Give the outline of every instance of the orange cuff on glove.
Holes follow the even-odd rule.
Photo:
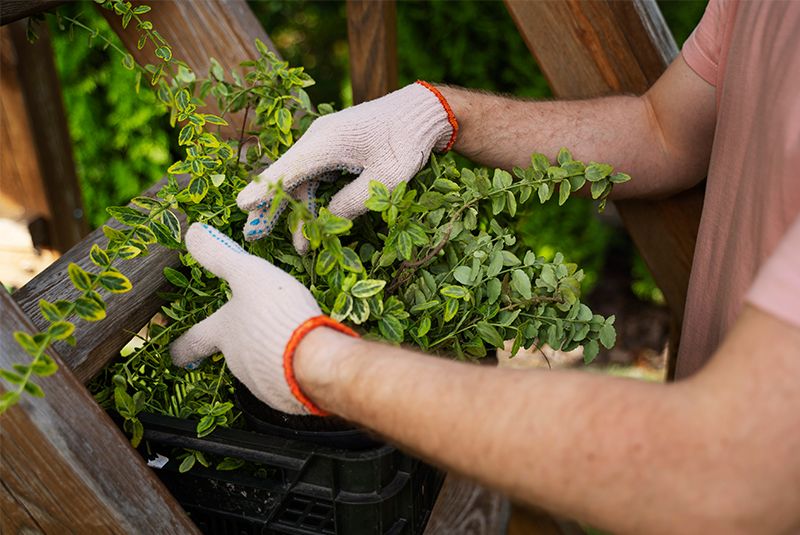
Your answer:
[[[445,153],[451,149],[456,140],[459,128],[457,120],[448,102],[439,90],[428,82],[421,80],[417,80],[416,83],[421,85],[433,93],[437,98],[443,107],[446,113],[447,113],[448,121],[452,128],[452,134],[446,146],[442,152]]]
[[[304,337],[312,330],[318,327],[328,327],[353,337],[360,337],[355,331],[325,315],[320,315],[309,319],[304,322],[294,330],[286,346],[283,357],[283,365],[285,378],[291,392],[298,401],[312,414],[319,416],[327,416],[330,414],[317,406],[301,389],[296,379],[294,372],[294,364],[293,360],[297,347]]]

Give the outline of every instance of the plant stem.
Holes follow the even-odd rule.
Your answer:
[[[19,387],[16,391],[17,395],[21,396],[25,389],[25,385],[29,382],[35,365],[41,360],[45,352],[54,341],[53,336],[48,332],[44,332],[45,336],[27,370],[23,377]],[[119,258],[119,249],[129,244],[135,231],[132,227],[125,240],[109,258],[109,265]],[[100,279],[100,274],[95,274],[88,289],[84,291],[81,297],[89,296],[94,290]],[[68,320],[75,311],[77,299],[71,302],[65,313],[62,316],[63,320]],[[150,214],[148,221],[152,220],[153,216],[161,213],[165,209],[163,208]]]
[[[386,292],[390,295],[400,286],[408,280],[416,271],[420,267],[435,257],[445,246],[449,240],[453,225],[463,213],[468,208],[478,202],[479,197],[467,203],[458,209],[451,217],[447,228],[440,242],[435,246],[421,259],[414,261],[403,261],[399,267],[398,272],[393,280],[388,286]]]
[[[248,116],[250,109],[250,102],[245,108],[245,111],[242,123],[242,127],[240,133],[236,160],[237,162],[241,160],[241,154],[244,142],[244,138],[247,121]]]
[[[561,296],[535,296],[530,299],[524,301],[520,303],[514,303],[510,304],[505,307],[501,308],[500,311],[505,311],[512,310],[519,307],[525,307],[528,305],[543,303],[563,303],[564,301]]]

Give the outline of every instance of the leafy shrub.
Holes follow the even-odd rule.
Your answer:
[[[391,193],[380,183],[372,183],[368,214],[351,223],[322,209],[318,218],[278,187],[272,207],[288,201],[293,207],[269,238],[247,244],[241,230],[247,216],[237,209],[234,199],[260,161],[261,151],[274,159],[290,146],[308,121],[293,124],[281,118],[300,109],[313,116],[303,88],[313,82],[302,70],[288,67],[259,44],[260,59],[245,64],[253,70],[243,80],[214,66],[209,80],[160,87],[159,96],[183,123],[179,137],[186,150],[185,158],[170,167],[171,178],[156,198],[137,197],[132,202],[146,211],[117,206],[108,211],[130,230],[116,231],[106,228],[109,255],[123,251],[123,256],[138,256],[154,242],[181,250],[182,270],[166,269],[164,274],[176,289],[163,295],[170,303],[162,309],[169,324],[153,323],[143,345],[107,369],[93,385],[98,401],[124,415],[136,442],[142,431],[136,415],[143,409],[180,417],[199,418],[198,433],[204,434],[240,419],[231,399],[233,382],[218,355],[191,372],[170,367],[168,343],[229,300],[229,285],[200,268],[183,247],[173,209],[185,213],[188,220],[206,222],[235,238],[248,250],[286,270],[311,289],[324,312],[361,330],[366,336],[396,343],[408,342],[427,350],[462,358],[478,358],[512,338],[515,348],[542,342],[568,349],[584,344],[587,361],[597,353],[600,343],[609,347],[615,342],[613,319],[595,315],[579,301],[582,272],[558,253],[550,262],[525,249],[507,222],[532,197],[544,202],[556,194],[563,205],[571,191],[591,181],[593,195],[603,201],[615,183],[629,178],[600,163],[584,166],[563,149],[554,165],[541,155],[534,155],[531,168],[515,170],[517,180],[503,170],[457,169],[452,158],[435,159],[408,186],[402,185]],[[218,97],[221,110],[253,109],[253,131],[261,143],[248,151],[247,163],[238,160],[239,143],[222,141],[204,126],[221,120],[196,111],[202,97]],[[303,220],[312,253],[302,258],[292,249],[290,229]],[[175,176],[189,173],[189,184],[180,183]],[[323,202],[336,186],[321,194]]]
[[[124,203],[161,177],[167,161],[178,154],[174,141],[170,143],[164,108],[159,108],[151,92],[143,91],[135,98],[129,91],[136,75],[116,62],[109,62],[97,45],[90,49],[79,45],[65,32],[53,31],[53,42],[67,110],[75,157],[88,219],[94,227],[106,220],[105,206]],[[402,85],[420,78],[544,99],[551,93],[502,3],[464,1],[438,1],[398,2],[398,74]],[[345,2],[302,0],[258,0],[249,3],[280,51],[293,64],[302,64],[318,83],[308,90],[312,101],[350,104]],[[551,259],[557,247],[571,261],[581,264],[586,272],[585,287],[591,290],[606,256],[608,241],[614,231],[596,220],[589,201],[577,199],[558,211],[547,204],[534,211],[523,210],[518,216],[517,233],[539,254]],[[706,0],[664,1],[658,3],[680,45],[702,15]],[[113,41],[119,42],[88,1],[61,6],[60,11],[80,17]],[[647,270],[635,270],[634,278],[639,287],[656,288]],[[655,295],[651,290],[637,292],[640,296]],[[637,254],[634,267],[642,263]]]

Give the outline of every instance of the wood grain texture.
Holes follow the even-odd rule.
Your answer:
[[[556,517],[546,511],[512,503],[508,527],[506,535],[586,535],[586,531],[577,523]]]
[[[56,342],[55,349],[79,380],[86,383],[107,364],[132,337],[159,309],[163,302],[156,296],[157,292],[167,289],[168,285],[163,276],[163,267],[168,266],[176,267],[178,263],[177,252],[154,244],[148,255],[116,263],[116,267],[133,282],[133,289],[127,293],[110,295],[106,298],[107,308],[107,318],[97,322],[86,322],[77,318],[76,329],[77,346],[73,347],[63,342]],[[50,324],[39,314],[38,303],[41,298],[53,302],[62,299],[74,300],[79,294],[70,282],[67,273],[68,265],[73,262],[94,273],[97,269],[88,258],[91,246],[96,243],[105,249],[107,240],[101,229],[97,229],[15,293],[13,298],[38,329],[45,329]],[[144,192],[144,196],[154,196],[166,180],[166,178]],[[105,223],[114,228],[124,228],[117,221],[110,220]],[[182,226],[185,218],[179,216]]]
[[[556,96],[560,98],[586,98],[615,93],[643,93],[660,75],[677,54],[678,50],[654,0],[615,1],[611,0],[566,0],[559,2],[531,2],[523,0],[505,0],[506,5],[528,47],[536,59]],[[704,183],[694,188],[665,200],[655,201],[632,200],[616,202],[623,221],[664,295],[670,309],[673,328],[670,346],[670,369],[674,371],[674,362],[679,340],[693,255],[703,202]],[[645,181],[647,177],[633,177]]]
[[[397,74],[396,9],[394,0],[347,0],[348,40],[349,40],[351,80],[354,104],[380,97],[396,89],[398,82]]]
[[[238,67],[240,62],[259,57],[254,43],[256,38],[264,42],[270,50],[277,54],[277,50],[259,22],[244,0],[199,0],[185,1],[165,0],[158,2],[148,2],[153,9],[145,16],[172,47],[174,58],[184,61],[201,78],[207,77],[211,58],[215,59],[228,71]],[[124,30],[121,26],[121,17],[103,8],[98,8],[139,64],[157,64],[161,61],[155,57],[152,45],[148,43],[141,51],[137,49],[138,33],[133,23]],[[240,112],[236,114],[226,114],[225,119],[230,123],[230,127],[219,127],[223,138],[238,138],[244,114]],[[213,98],[206,100],[208,113],[219,113]]]
[[[0,533],[198,533],[193,524],[109,418],[55,353],[50,353],[61,367],[55,375],[35,380],[47,393],[45,398],[26,397],[0,417],[0,449],[2,456],[0,469]],[[0,331],[0,368],[10,368],[12,363],[29,361],[30,357],[21,350],[11,335],[16,330],[33,332],[33,326],[7,293],[0,291],[0,313],[2,320]]]
[[[13,54],[14,70],[3,72],[7,77],[17,79],[27,122],[21,122],[21,109],[14,112],[16,124],[3,127],[15,129],[21,138],[11,141],[13,145],[32,143],[37,164],[35,169],[31,163],[3,164],[4,168],[10,165],[28,173],[18,176],[17,180],[31,183],[23,189],[42,190],[46,203],[47,236],[45,243],[36,243],[63,252],[79,241],[88,231],[71,146],[71,142],[57,73],[55,67],[52,48],[47,26],[42,24],[38,30],[39,38],[33,45],[26,40],[25,21],[18,21],[4,28],[10,38],[3,44],[11,44],[12,50],[3,54]],[[29,150],[16,154],[4,147],[5,158],[30,157]],[[30,133],[22,132],[26,124],[31,129]],[[8,87],[4,80],[3,87]]]
[[[25,108],[23,91],[17,74],[18,58],[12,41],[10,27],[0,27],[0,98],[0,176],[0,203],[4,216],[29,222],[39,218],[48,218],[50,213],[42,182],[40,178],[41,174],[36,153],[34,132]]]
[[[4,25],[42,12],[54,9],[59,5],[65,3],[66,0],[2,0],[0,3],[0,25]]]
[[[424,532],[425,535],[447,535],[451,534],[470,535],[498,535],[506,533],[510,507],[508,500],[500,493],[487,489],[472,481],[453,474],[448,474],[435,504]]]

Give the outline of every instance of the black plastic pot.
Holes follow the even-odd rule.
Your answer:
[[[330,447],[256,432],[233,429],[218,429],[202,439],[196,436],[196,422],[140,413],[145,441],[139,449],[150,459],[159,459],[157,474],[203,532],[209,534],[255,534],[268,533],[298,535],[393,535],[422,533],[443,480],[443,473],[385,443],[357,451]],[[172,458],[175,448],[186,448],[256,463],[260,468],[256,475],[240,471],[227,472],[196,466],[182,475],[178,470],[179,460]]]
[[[310,415],[290,415],[274,409],[260,401],[243,384],[237,383],[235,390],[236,402],[243,413],[249,428],[262,433],[297,440],[305,441],[330,447],[357,450],[373,448],[382,444],[381,440],[365,431],[338,417],[322,417]]]

